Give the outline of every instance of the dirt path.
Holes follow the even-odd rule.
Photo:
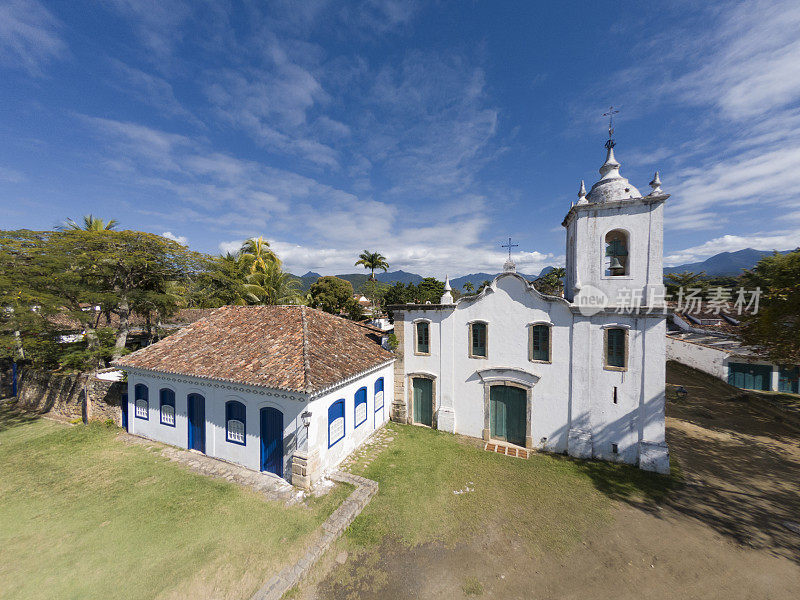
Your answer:
[[[433,544],[409,549],[388,541],[373,551],[349,559],[343,565],[331,564],[327,577],[302,589],[301,597],[326,599],[457,598],[471,597],[537,599],[717,598],[790,599],[800,598],[800,434],[746,403],[731,401],[732,387],[677,365],[670,365],[667,381],[684,385],[691,394],[685,402],[668,406],[668,439],[673,457],[679,461],[687,484],[660,506],[615,502],[613,524],[594,531],[574,550],[563,556],[550,555],[532,560],[517,540],[497,537],[493,532],[454,549]]]

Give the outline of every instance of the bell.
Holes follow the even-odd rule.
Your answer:
[[[616,272],[624,272],[625,267],[622,265],[617,257],[612,257],[609,266],[609,270],[614,274],[619,274]]]

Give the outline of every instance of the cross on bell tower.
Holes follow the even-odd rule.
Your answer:
[[[613,121],[614,115],[619,113],[620,111],[615,109],[612,105],[607,112],[602,115],[609,117],[609,123],[608,128],[609,138],[604,146],[609,150],[615,146],[615,142],[613,138],[614,132],[614,128]]]

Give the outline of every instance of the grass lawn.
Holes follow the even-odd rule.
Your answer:
[[[368,466],[354,465],[353,471],[379,482],[379,493],[347,530],[347,542],[353,550],[368,549],[388,538],[405,545],[416,545],[433,542],[449,545],[489,531],[502,538],[520,539],[532,555],[569,549],[589,530],[608,521],[613,498],[655,502],[668,493],[676,478],[647,473],[633,467],[594,461],[577,461],[557,455],[534,454],[527,460],[490,453],[475,444],[436,430],[390,423],[387,427],[395,439]],[[468,488],[473,491],[454,493]]]
[[[351,491],[340,485],[325,497],[309,501],[309,506],[283,507],[236,485],[196,475],[141,446],[128,446],[115,439],[118,429],[97,424],[73,427],[51,421],[21,416],[0,404],[0,599],[103,598],[246,598],[283,565],[298,557],[314,531]]]

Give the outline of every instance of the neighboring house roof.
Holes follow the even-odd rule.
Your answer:
[[[225,306],[162,340],[118,360],[115,365],[240,383],[298,392],[314,393],[394,359],[394,355],[380,346],[370,330],[352,321],[303,306]]]
[[[743,345],[737,340],[732,338],[719,335],[706,334],[699,332],[669,331],[667,337],[681,341],[704,346],[724,352],[731,355],[744,357],[757,358],[759,354],[751,348]]]

